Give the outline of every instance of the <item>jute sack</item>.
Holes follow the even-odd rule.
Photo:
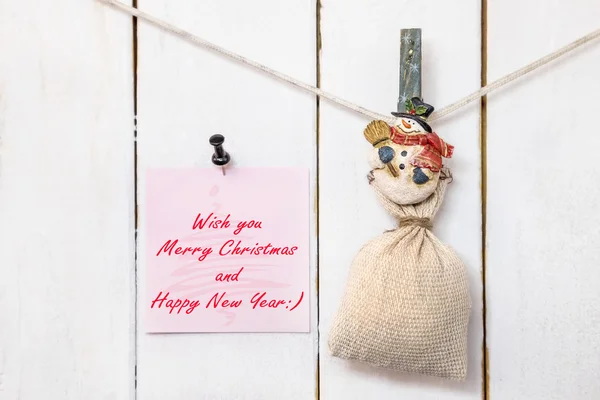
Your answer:
[[[412,205],[399,205],[392,202],[375,187],[377,194],[385,209],[399,221],[399,227],[372,240],[361,249],[352,264],[344,296],[330,332],[328,342],[331,353],[338,357],[366,362],[377,366],[453,379],[462,380],[466,377],[467,363],[467,329],[471,305],[465,266],[450,247],[440,242],[430,230],[432,220],[442,203],[448,180],[440,180],[432,195],[420,203]]]

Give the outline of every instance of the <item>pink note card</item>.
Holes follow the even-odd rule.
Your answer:
[[[228,168],[224,177],[220,168],[202,169],[156,169],[147,171],[146,190],[146,292],[143,307],[144,325],[147,332],[310,332],[309,315],[309,170],[304,168]]]

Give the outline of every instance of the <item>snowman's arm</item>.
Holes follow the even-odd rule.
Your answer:
[[[381,160],[379,156],[379,152],[378,148],[371,148],[369,151],[368,155],[368,159],[369,165],[371,169],[381,169],[385,168],[385,165]]]

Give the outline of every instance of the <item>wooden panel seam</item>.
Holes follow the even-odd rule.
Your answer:
[[[482,283],[482,318],[483,330],[482,353],[482,396],[484,400],[489,400],[489,351],[487,347],[487,315],[486,304],[487,300],[486,295],[486,240],[487,218],[487,201],[486,197],[487,193],[487,96],[483,96],[480,101],[480,134],[481,170],[481,222],[482,226],[481,231],[482,271],[481,275]],[[487,86],[487,0],[481,0],[481,87]]]
[[[319,314],[320,310],[319,283],[320,259],[319,254],[320,247],[319,220],[320,215],[319,211],[320,171],[320,156],[320,96],[315,96],[316,109],[315,120],[316,138],[315,142],[316,148],[316,187],[315,191],[316,235],[316,281],[315,285],[317,293],[316,294],[317,299],[316,310],[317,317],[316,326],[316,352],[316,373],[315,396],[316,400],[320,400],[320,341]],[[321,0],[316,0],[315,6],[316,18],[315,27],[316,31],[315,34],[316,44],[315,48],[316,54],[316,84],[317,88],[321,88],[321,62],[320,55],[322,43],[321,32]]]
[[[134,142],[133,149],[134,153],[133,157],[134,191],[134,286],[135,290],[134,297],[134,332],[133,345],[134,360],[133,373],[134,385],[133,399],[137,400],[137,384],[138,378],[137,374],[138,356],[138,334],[139,324],[138,301],[138,233],[139,226],[138,185],[138,154],[137,131],[138,99],[138,77],[137,73],[138,61],[138,21],[137,17],[132,17],[132,35],[133,61],[132,65],[133,69],[133,102],[134,116],[133,114],[134,123],[133,138]],[[132,0],[132,7],[138,8],[138,0]]]

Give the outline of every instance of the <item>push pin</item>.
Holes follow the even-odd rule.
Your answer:
[[[224,150],[222,145],[225,139],[223,135],[219,134],[214,134],[209,139],[209,143],[215,147],[215,151],[212,157],[212,163],[222,168],[223,175],[226,175],[225,170],[225,165],[229,163],[230,159],[230,155]]]

